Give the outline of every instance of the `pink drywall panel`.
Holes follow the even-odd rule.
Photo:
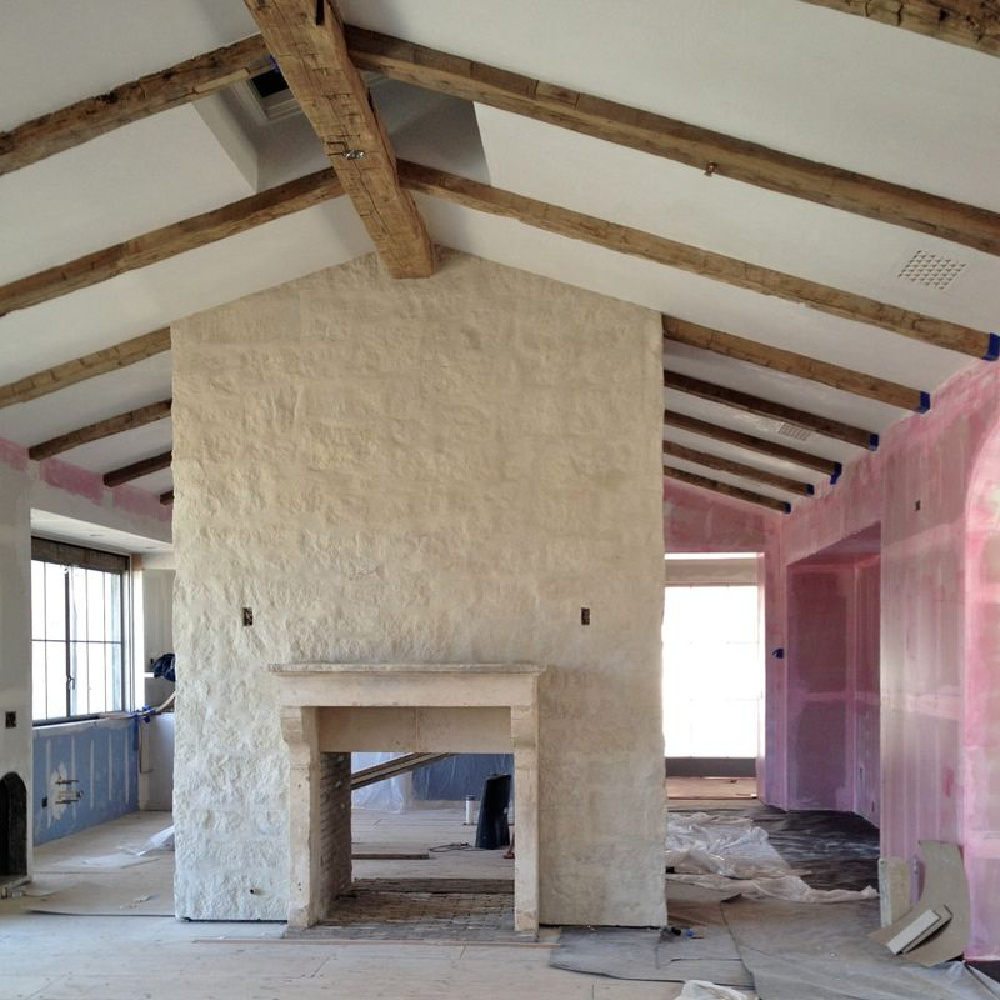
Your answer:
[[[931,412],[906,418],[888,431],[878,452],[863,455],[846,470],[838,486],[820,486],[818,498],[800,503],[780,524],[783,566],[802,560],[875,523],[881,524],[880,641],[880,817],[884,852],[910,857],[918,853],[918,839],[949,839],[963,844],[975,912],[969,957],[1000,958],[1000,625],[1000,585],[995,578],[995,542],[1000,522],[1000,365],[982,363],[969,368],[936,393]],[[765,787],[770,802],[788,804],[792,745],[800,723],[772,697],[767,701],[769,746]],[[865,707],[863,639],[860,619],[855,767],[874,752],[870,744],[873,722]],[[770,663],[769,694],[793,687],[789,664]],[[777,620],[792,630],[793,602],[778,592],[773,603]],[[856,802],[863,802],[871,789],[867,768],[864,782],[856,782]]]

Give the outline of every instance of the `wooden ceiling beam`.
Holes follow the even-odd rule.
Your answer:
[[[702,420],[691,416],[673,411],[664,411],[664,427],[671,427],[816,471],[831,477],[831,482],[836,482],[842,472],[841,463],[797,449]]]
[[[254,36],[230,45],[222,47],[114,88],[105,94],[87,98],[26,122],[0,135],[0,176],[9,173],[86,142],[120,127],[202,98],[269,69],[270,60],[263,38]]]
[[[996,360],[1000,355],[1000,336],[921,314],[818,283],[537,200],[447,172],[401,160],[398,165],[403,185],[411,190],[483,212],[512,219],[546,231],[700,275],[710,279],[807,306],[830,315],[881,328],[918,341],[978,358]]]
[[[164,505],[171,505],[174,503],[175,493],[173,489],[160,493],[159,502]]]
[[[1000,213],[821,163],[649,112],[363,29],[347,27],[347,38],[351,56],[359,67],[435,91],[453,95],[695,167],[709,176],[723,176],[751,185],[959,243],[992,254],[1000,254]]]
[[[169,451],[151,457],[108,472],[103,477],[104,486],[115,487],[153,473],[170,468],[172,455]]]
[[[170,328],[162,328],[155,331],[61,364],[0,387],[0,408],[37,399],[97,376],[112,372],[170,350]]]
[[[878,377],[815,359],[676,318],[662,316],[662,327],[665,340],[708,351],[740,361],[816,382],[847,392],[901,408],[923,413],[930,409],[930,394]]]
[[[422,278],[434,273],[434,253],[430,238],[411,196],[401,186],[396,172],[395,157],[360,73],[350,58],[342,25],[332,0],[245,0],[247,8],[254,18],[287,83],[320,138],[349,198],[356,208],[387,270],[395,278]]]
[[[995,0],[805,0],[814,5],[862,17],[879,23],[897,27],[994,56],[1000,56],[1000,7]]]
[[[664,387],[732,408],[807,428],[817,433],[860,447],[875,450],[879,442],[879,435],[873,432],[734,389],[712,383],[681,373],[664,370]]]
[[[85,444],[97,441],[165,419],[170,416],[171,400],[165,400],[110,417],[29,447],[29,459],[39,461],[49,458]]]
[[[662,444],[662,452],[668,456],[736,476],[748,479],[802,496],[812,496],[816,490],[813,485],[717,455],[700,451],[675,442],[664,440]]]
[[[666,478],[675,480],[693,486],[738,499],[784,513],[791,512],[791,504],[781,500],[713,479],[692,473],[674,467],[663,465],[663,474]]]
[[[253,228],[322,203],[343,194],[341,184],[331,169],[324,169],[194,217],[164,227],[9,283],[0,288],[0,316],[68,294]]]

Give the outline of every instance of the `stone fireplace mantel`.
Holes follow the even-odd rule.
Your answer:
[[[323,834],[321,756],[357,750],[383,750],[477,752],[513,752],[515,763],[515,929],[534,933],[538,927],[538,679],[545,669],[534,664],[468,663],[350,663],[306,662],[273,665],[268,668],[278,681],[282,731],[290,756],[289,821],[290,882],[288,924],[307,927],[323,919],[330,884],[329,862],[322,857]]]

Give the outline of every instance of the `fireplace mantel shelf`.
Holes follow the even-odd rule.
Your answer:
[[[283,664],[274,664],[267,666],[270,672],[283,675],[314,675],[347,673],[352,674],[449,674],[472,675],[480,674],[505,675],[538,675],[544,672],[544,667],[528,663],[352,663],[316,661],[308,661]]]

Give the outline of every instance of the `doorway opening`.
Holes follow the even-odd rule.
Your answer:
[[[668,556],[662,636],[663,648],[663,724],[668,792],[671,798],[751,798],[756,796],[756,764],[761,754],[764,677],[762,593],[757,578],[760,559],[756,553]]]
[[[878,523],[787,567],[788,650],[787,701],[789,742],[788,751],[788,802],[792,810],[830,810],[855,813],[877,827],[880,820],[880,748],[881,532]]]
[[[0,884],[17,881],[27,877],[27,797],[25,783],[15,772],[7,772],[0,781]]]

